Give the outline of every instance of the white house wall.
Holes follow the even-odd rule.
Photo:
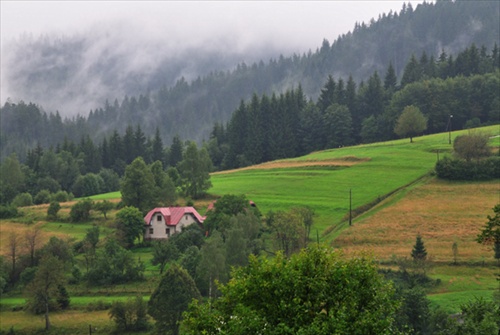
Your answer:
[[[193,215],[188,213],[183,215],[182,217],[176,225],[166,225],[164,217],[159,213],[155,213],[152,217],[149,224],[145,226],[144,239],[166,239],[169,237],[167,233],[167,229],[170,229],[170,235],[182,231],[182,228],[190,225],[197,222]],[[157,220],[160,216],[161,221]],[[150,232],[152,228],[152,233]]]

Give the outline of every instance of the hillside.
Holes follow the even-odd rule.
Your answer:
[[[76,127],[76,133],[89,133],[95,138],[116,129],[122,133],[129,124],[141,124],[145,133],[153,133],[156,126],[161,125],[163,141],[168,142],[177,134],[183,139],[206,140],[215,122],[226,123],[242,99],[247,100],[253,94],[280,92],[301,85],[306,97],[316,99],[329,74],[345,80],[351,74],[355,82],[365,81],[374,72],[384,73],[391,62],[397,77],[401,78],[404,67],[412,55],[420,56],[424,51],[436,60],[443,50],[452,57],[472,43],[491,50],[500,37],[498,25],[499,3],[492,1],[439,1],[419,5],[414,9],[407,5],[398,13],[387,13],[368,23],[357,23],[352,31],[340,36],[332,43],[326,41],[314,52],[273,57],[267,63],[266,58],[277,51],[262,52],[250,57],[256,61],[249,64],[232,62],[240,56],[236,54],[219,55],[215,52],[200,55],[200,59],[188,59],[184,54],[175,59],[160,59],[154,67],[131,67],[128,63],[128,55],[113,53],[110,47],[100,57],[88,58],[103,41],[100,37],[94,41],[86,37],[53,39],[49,37],[21,42],[12,49],[12,57],[2,61],[12,62],[12,66],[6,66],[7,76],[23,100],[33,102],[50,112],[59,111],[62,121],[65,116],[78,114],[86,119],[89,106],[93,106],[87,127]],[[187,72],[196,74],[189,77]]]
[[[423,236],[431,261],[428,274],[439,283],[429,289],[430,299],[434,305],[440,305],[447,313],[457,313],[460,304],[474,297],[482,297],[490,301],[492,291],[496,288],[492,252],[473,242],[478,230],[484,223],[492,208],[498,201],[498,181],[465,183],[440,181],[429,174],[438,158],[449,152],[448,133],[416,137],[413,144],[408,139],[322,151],[294,159],[282,160],[232,171],[219,172],[212,175],[211,198],[227,193],[244,194],[255,202],[262,213],[289,209],[296,206],[308,206],[316,212],[310,240],[320,240],[344,251],[347,256],[367,251],[386,266],[394,266],[394,257],[408,257],[417,233]],[[107,314],[100,310],[112,301],[123,300],[132,295],[139,294],[148,297],[159,281],[158,266],[151,266],[151,248],[142,246],[133,249],[134,256],[146,263],[146,281],[105,287],[90,287],[80,284],[69,285],[72,310],[54,313],[52,319],[57,330],[65,329],[74,334],[85,334],[90,323],[103,331],[111,330],[112,324]],[[34,223],[42,228],[40,244],[44,243],[53,235],[72,242],[79,242],[93,224],[101,226],[103,237],[113,234],[116,210],[108,214],[108,220],[93,212],[90,222],[74,223],[66,221],[72,203],[63,203],[58,222],[46,221],[47,205],[23,208],[24,217],[1,221],[1,254],[7,254],[8,237],[13,231],[22,234]],[[12,325],[17,329],[34,329],[41,326],[40,320],[18,309],[25,301],[21,292],[15,291],[1,297],[0,331],[8,331]],[[474,130],[492,135],[491,144],[495,149],[500,145],[497,125]],[[355,215],[352,226],[348,226],[349,190],[352,190],[352,202]],[[451,245],[455,240],[458,244],[458,265],[453,265]],[[96,201],[104,199],[115,199],[120,196],[117,192],[93,197]],[[207,199],[194,204],[202,213],[208,204]],[[454,131],[451,136],[455,137],[465,132]],[[76,261],[83,267],[83,258]]]
[[[323,236],[339,225],[345,229],[346,215],[349,211],[349,192],[352,192],[352,209],[361,208],[369,204],[374,205],[399,189],[405,188],[432,172],[439,155],[443,156],[451,150],[448,140],[448,132],[419,137],[412,143],[407,139],[327,150],[313,153],[298,158],[282,160],[267,164],[214,174],[212,178],[213,187],[209,192],[218,195],[235,192],[245,194],[257,203],[263,213],[269,210],[287,209],[294,206],[309,206],[315,210],[318,231]],[[492,135],[498,135],[498,126],[479,128]],[[452,138],[466,131],[451,132]]]

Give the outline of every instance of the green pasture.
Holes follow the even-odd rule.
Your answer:
[[[78,198],[74,200],[77,200],[87,198],[93,200],[108,200],[121,198],[121,193],[118,191],[114,192],[112,192],[95,195],[82,198]]]
[[[90,304],[94,304],[98,302],[109,304],[115,301],[125,301],[128,299],[136,297],[132,294],[123,294],[125,295],[107,296],[106,295],[100,296],[70,296],[70,305],[72,309],[85,307]],[[27,302],[25,298],[14,297],[8,298],[2,298],[1,303],[2,309],[7,307],[22,306]],[[143,300],[147,301],[149,300],[149,296],[143,296]]]
[[[57,233],[70,235],[73,238],[80,240],[84,238],[88,230],[93,227],[93,223],[79,223],[57,222],[49,222],[44,224],[42,229],[47,232]],[[111,232],[111,229],[100,225],[100,233],[104,236]]]
[[[428,296],[433,306],[438,306],[448,313],[459,313],[461,305],[476,298],[481,298],[492,301],[494,289],[498,289],[498,283],[495,276],[499,269],[494,266],[485,266],[462,265],[451,265],[437,266],[430,269],[428,275],[433,279],[439,279],[441,284],[428,290]]]
[[[363,160],[352,166],[335,168],[328,166],[320,166],[243,170],[225,174],[214,174],[211,179],[213,186],[210,190],[210,194],[245,194],[249,199],[253,200],[264,214],[271,210],[285,210],[297,206],[308,206],[316,212],[315,227],[321,233],[329,227],[339,225],[341,221],[349,212],[349,192],[351,191],[353,209],[375,201],[414,182],[420,178],[432,172],[436,161],[451,151],[451,146],[448,142],[448,132],[429,136],[415,137],[413,144],[407,139],[327,150],[288,160],[281,160],[281,162],[294,161],[320,161],[336,159],[350,161]],[[497,127],[482,127],[480,131],[495,134]],[[466,131],[452,132],[453,138]]]
[[[451,314],[460,312],[460,307],[468,302],[473,301],[477,298],[481,298],[487,301],[491,301],[493,296],[493,291],[489,290],[470,290],[466,291],[461,291],[444,293],[436,294],[428,294],[427,297],[431,303],[431,307],[438,307],[447,313]]]

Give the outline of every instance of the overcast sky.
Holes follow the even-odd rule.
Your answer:
[[[157,37],[167,39],[172,43],[195,44],[205,41],[210,37],[227,35],[238,43],[237,47],[245,47],[259,41],[266,40],[290,50],[302,52],[319,47],[323,38],[327,38],[331,43],[339,35],[353,29],[355,22],[366,22],[384,12],[400,11],[403,3],[411,2],[414,8],[423,1],[401,1],[397,0],[383,1],[370,0],[362,1],[19,1],[1,0],[1,34],[2,44],[25,33],[32,34],[35,38],[42,34],[70,35],[74,33],[84,33],[91,27],[107,31],[118,27],[132,39],[136,38]]]

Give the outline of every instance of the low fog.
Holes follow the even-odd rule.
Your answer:
[[[91,110],[102,106],[107,101],[122,100],[125,95],[137,95],[172,85],[182,77],[189,81],[213,71],[224,71],[232,69],[239,63],[244,62],[249,65],[260,60],[267,62],[272,58],[306,53],[321,46],[323,37],[331,41],[352,28],[356,22],[366,21],[392,9],[399,10],[403,1],[382,2],[378,1],[289,2],[100,2],[2,2],[1,104],[9,99],[13,102],[20,100],[35,102],[49,112],[58,111],[64,116],[85,115]]]
[[[185,41],[181,43],[170,37],[167,30],[163,38],[156,36],[131,36],[123,31],[121,26],[117,24],[113,29],[100,29],[98,25],[84,33],[71,35],[53,36],[49,35],[36,37],[26,34],[8,44],[2,58],[2,74],[4,81],[2,87],[2,100],[9,98],[14,102],[18,100],[32,101],[39,104],[47,111],[58,111],[63,115],[87,114],[89,110],[102,106],[107,99],[112,103],[117,98],[119,102],[126,95],[136,95],[158,89],[163,86],[169,87],[183,77],[189,82],[212,71],[229,70],[239,63],[244,62],[248,64],[277,57],[280,53],[292,51],[279,49],[271,42],[264,40],[250,44],[242,44],[237,36],[209,37],[202,41]]]

